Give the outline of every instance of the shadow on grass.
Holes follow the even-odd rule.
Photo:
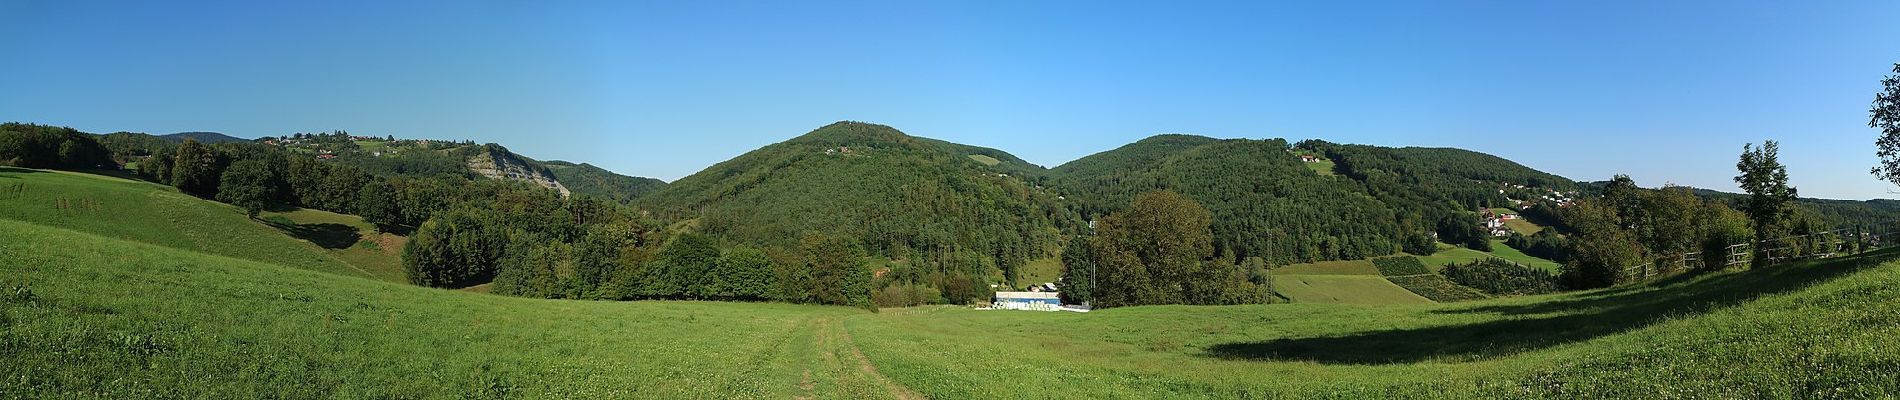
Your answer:
[[[44,173],[45,171],[30,169],[5,166],[0,166],[0,173],[21,174]],[[7,177],[16,179],[16,177]]]
[[[1589,339],[1651,325],[1666,316],[1703,313],[1734,305],[1764,295],[1787,292],[1856,272],[1900,256],[1900,249],[1888,249],[1855,256],[1763,268],[1703,279],[1683,277],[1635,287],[1614,289],[1573,298],[1531,304],[1484,306],[1441,311],[1447,313],[1497,313],[1512,319],[1470,324],[1366,332],[1336,337],[1318,337],[1218,344],[1205,349],[1207,356],[1226,359],[1255,360],[1310,361],[1325,364],[1385,364],[1427,361],[1474,361]],[[1537,319],[1534,315],[1555,314]]]
[[[308,224],[296,224],[280,218],[269,218],[262,221],[266,224],[278,229],[293,237],[308,241],[326,249],[343,249],[354,245],[361,240],[362,236],[355,227],[342,224],[330,223]]]

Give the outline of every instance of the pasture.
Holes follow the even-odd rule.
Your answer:
[[[1637,285],[1570,293],[1433,303],[1374,274],[1275,274],[1275,289],[1302,304],[1128,307],[1084,313],[985,311],[945,305],[868,312],[851,308],[762,303],[667,301],[605,302],[513,298],[392,283],[338,259],[345,254],[245,217],[238,210],[143,183],[80,174],[0,169],[0,335],[0,398],[84,398],[706,398],[1435,398],[1880,397],[1900,392],[1900,308],[1878,306],[1900,298],[1900,249],[1754,269],[1675,276]],[[360,219],[328,213],[292,211],[271,216],[296,225],[337,224],[361,234]],[[1387,305],[1339,304],[1370,299]]]

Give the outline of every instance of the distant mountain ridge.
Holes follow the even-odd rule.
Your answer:
[[[194,140],[201,143],[212,144],[235,142],[250,142],[253,140],[235,137],[216,132],[209,132],[195,131],[193,132],[183,132],[164,135],[157,135],[157,137],[173,142],[182,142],[187,139]]]

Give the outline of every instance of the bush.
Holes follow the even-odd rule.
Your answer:
[[[915,284],[898,284],[885,287],[873,294],[873,300],[877,307],[907,307],[942,302],[942,297],[938,290],[927,285]]]
[[[1437,302],[1448,302],[1483,299],[1488,298],[1485,294],[1471,288],[1459,285],[1440,275],[1410,275],[1389,277],[1387,280],[1414,293]]]
[[[1488,258],[1465,264],[1456,264],[1448,266],[1442,272],[1444,276],[1457,284],[1473,288],[1495,295],[1518,295],[1551,293],[1559,290],[1558,277],[1554,274],[1544,270],[1527,267],[1510,261],[1496,258]]]

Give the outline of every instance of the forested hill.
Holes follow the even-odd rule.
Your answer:
[[[1489,155],[1457,149],[1393,148],[1308,141],[1292,146],[1282,139],[1253,140],[1239,139],[1222,140],[1188,135],[1161,135],[1071,162],[1050,170],[1053,185],[1063,190],[1078,212],[1091,218],[1121,209],[1137,193],[1158,189],[1173,190],[1201,202],[1213,212],[1216,251],[1236,257],[1260,257],[1276,264],[1370,257],[1398,252],[1409,243],[1419,251],[1429,252],[1429,234],[1474,218],[1471,210],[1481,207],[1516,207],[1524,200],[1540,199],[1542,195],[1575,190],[1574,182]],[[1315,157],[1311,162],[1300,159],[1302,154]]]
[[[794,247],[801,236],[810,232],[853,238],[874,254],[921,261],[922,269],[950,276],[976,277],[999,270],[1008,273],[1029,259],[1053,255],[1061,232],[1073,232],[1081,223],[1054,195],[1006,171],[1034,171],[1040,169],[1004,152],[910,136],[888,126],[854,122],[837,122],[784,142],[765,146],[676,181],[635,202],[667,220],[697,220],[700,230],[742,245]]]
[[[250,139],[244,139],[230,136],[216,132],[181,132],[172,134],[162,135],[157,137],[176,143],[189,139],[208,144],[212,144],[236,142],[250,142]]]
[[[667,184],[659,179],[621,175],[586,163],[577,164],[564,161],[550,160],[539,163],[550,170],[559,182],[564,183],[572,192],[594,195],[625,204],[663,187]]]

